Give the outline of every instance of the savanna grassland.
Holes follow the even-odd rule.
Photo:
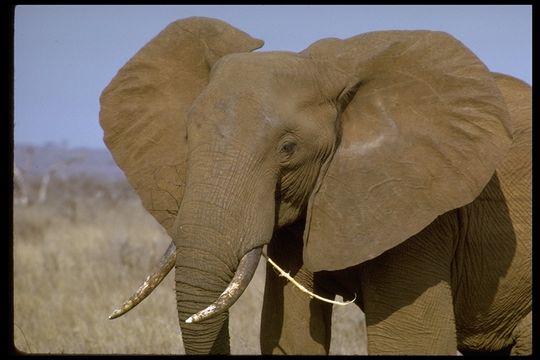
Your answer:
[[[109,313],[137,288],[171,241],[165,232],[143,208],[136,197],[126,197],[113,201],[87,194],[72,195],[66,200],[14,206],[13,242],[14,286],[14,344],[19,351],[33,353],[96,354],[184,354],[177,319],[173,273],[169,275],[150,297],[126,315],[114,320],[108,320]],[[259,343],[260,316],[264,286],[264,267],[263,259],[251,284],[231,310],[230,330],[231,336],[231,349],[233,354],[260,354]],[[334,308],[331,354],[365,354],[363,314],[353,305]]]

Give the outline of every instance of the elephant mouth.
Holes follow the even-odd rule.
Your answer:
[[[214,317],[230,308],[242,294],[249,284],[257,268],[262,251],[262,246],[249,250],[241,259],[234,276],[227,287],[217,300],[206,308],[191,316],[184,322],[188,323],[196,323]],[[152,273],[148,275],[142,285],[119,307],[112,312],[108,319],[113,319],[118,318],[132,309],[150,295],[172,269],[176,262],[176,247],[172,241],[161,258],[158,265]]]

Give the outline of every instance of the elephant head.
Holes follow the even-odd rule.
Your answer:
[[[258,262],[261,247],[271,241],[274,230],[297,221],[305,221],[303,258],[306,266],[312,271],[341,269],[366,261],[409,238],[445,212],[471,202],[485,186],[512,141],[507,109],[491,73],[466,47],[446,33],[426,31],[389,31],[368,33],[344,40],[324,38],[301,52],[252,52],[263,43],[217,19],[189,18],[172,23],[130,59],[102,93],[100,118],[105,142],[149,212],[169,232],[176,248],[176,280],[177,306],[185,348],[188,353],[229,353],[227,309],[247,284]],[[202,310],[211,312],[195,318],[190,316]]]

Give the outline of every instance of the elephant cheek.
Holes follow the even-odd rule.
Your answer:
[[[279,205],[279,209],[277,223],[278,228],[291,224],[297,220],[301,215],[304,210],[297,207],[291,205],[293,204],[282,202]]]

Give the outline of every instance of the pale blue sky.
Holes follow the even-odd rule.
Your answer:
[[[296,6],[244,5],[240,6],[220,5],[179,5],[175,6],[17,6],[15,12],[15,143],[27,143],[66,142],[71,146],[104,147],[98,121],[100,93],[123,64],[139,49],[172,21],[191,16],[203,16],[219,18],[265,42],[263,50],[279,50],[300,51],[318,39],[328,37],[345,38],[369,31],[395,29],[424,29],[446,31],[464,43],[493,71],[506,73],[532,84],[532,6],[528,5],[470,5],[430,6],[391,5],[381,6],[351,5],[343,6],[300,5]]]

